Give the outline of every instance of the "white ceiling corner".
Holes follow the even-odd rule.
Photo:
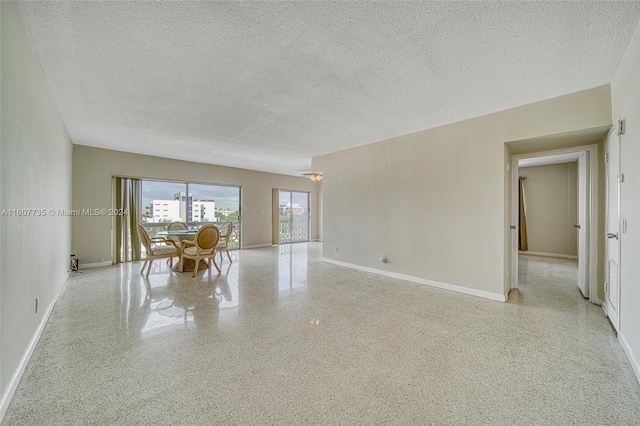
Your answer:
[[[309,171],[312,157],[609,83],[640,16],[640,2],[219,2],[45,2],[17,0],[32,43],[74,143],[159,156],[296,175]]]

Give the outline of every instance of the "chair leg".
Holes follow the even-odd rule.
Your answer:
[[[179,272],[184,272],[184,260],[183,256],[180,256],[178,261],[179,263],[178,268]]]
[[[147,266],[148,260],[149,259],[145,259],[141,269],[140,271],[141,275],[143,273],[146,266]]]
[[[192,277],[195,277],[198,270],[200,258],[198,257],[197,256],[195,260],[194,271]]]
[[[232,262],[229,251],[227,250],[229,249],[225,249],[226,253],[230,263],[232,263]]]
[[[150,273],[150,270],[152,265],[153,259],[150,259],[148,263],[147,271],[146,273],[146,277],[148,277]]]
[[[173,257],[169,257],[168,261],[169,263],[169,267],[172,268],[173,266]]]
[[[215,260],[215,253],[214,256],[211,258],[215,267],[219,274],[221,271],[218,265]]]

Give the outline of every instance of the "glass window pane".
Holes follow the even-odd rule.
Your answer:
[[[291,241],[296,242],[309,241],[309,194],[301,192],[292,192],[292,206]]]
[[[279,216],[279,243],[287,243],[291,242],[291,231],[290,227],[291,223],[291,193],[288,191],[279,191],[279,200],[278,204]]]
[[[186,213],[180,202],[186,191],[185,183],[153,181],[143,180],[142,185],[143,210],[142,215],[142,223],[168,223],[174,221],[187,221]]]
[[[205,224],[220,224],[227,221],[233,222],[233,231],[228,248],[240,248],[240,187],[210,185],[148,180],[142,180],[142,223],[152,237],[159,231],[165,231],[168,224],[175,221],[185,222],[192,229],[196,229]]]
[[[183,200],[186,189],[186,184],[177,182],[168,182],[148,180],[142,180],[142,209],[141,220],[143,225],[152,237],[158,232],[166,230],[166,226],[171,222],[177,221],[186,222],[187,213],[186,210],[186,204]]]
[[[235,187],[199,184],[189,184],[189,191],[192,197],[191,202],[191,211],[192,215],[188,225],[192,228],[197,228],[205,224],[213,224],[220,225],[224,222],[231,221],[233,224],[233,231],[227,248],[239,248],[240,240],[240,187]]]

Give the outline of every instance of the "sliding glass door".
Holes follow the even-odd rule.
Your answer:
[[[280,190],[278,207],[280,220],[279,221],[279,244],[286,243],[304,242],[309,241],[309,192],[297,192]]]
[[[233,230],[229,245],[230,250],[240,248],[241,217],[240,212],[240,187],[181,182],[174,182],[150,180],[142,180],[142,224],[152,237],[158,232],[166,230],[168,224],[175,221],[186,223],[189,229],[197,229],[206,224],[220,225],[230,220],[233,224]]]

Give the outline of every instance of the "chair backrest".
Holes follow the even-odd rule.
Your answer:
[[[194,239],[197,246],[201,249],[211,249],[217,246],[220,237],[220,233],[218,228],[214,225],[205,225],[199,229]]]
[[[147,231],[142,225],[138,224],[137,227],[137,232],[140,240],[143,245],[144,246],[147,253],[152,253],[151,245],[151,241]]]
[[[188,230],[188,228],[187,224],[182,222],[176,221],[177,222],[172,222],[167,226],[167,230],[169,231],[180,230]]]
[[[232,233],[233,227],[233,223],[229,221],[224,223],[223,223],[220,228],[220,238],[225,238],[225,239],[229,238]]]

